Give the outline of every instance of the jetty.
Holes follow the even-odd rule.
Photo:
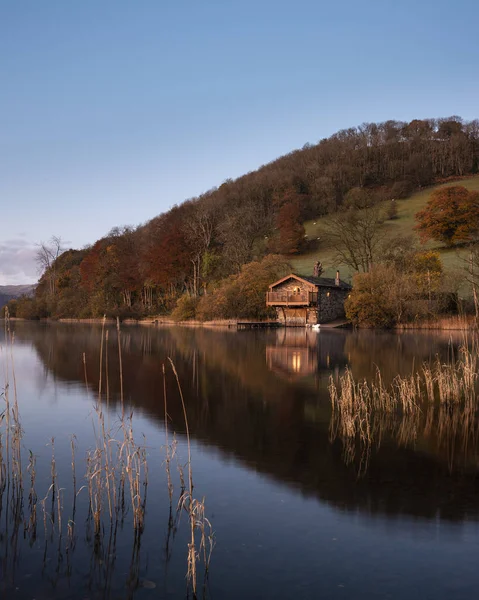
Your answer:
[[[237,322],[236,325],[238,331],[241,330],[261,329],[270,328],[277,328],[283,325],[277,321],[252,321],[250,322]]]

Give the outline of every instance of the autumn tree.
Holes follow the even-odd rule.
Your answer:
[[[207,295],[202,296],[196,310],[196,316],[200,319],[205,320],[235,318],[250,318],[261,319],[274,316],[274,311],[266,306],[265,297],[269,285],[276,280],[290,272],[291,267],[284,257],[277,255],[268,255],[260,261],[254,261],[244,266],[239,274],[233,275],[221,282],[217,289]]]
[[[418,291],[428,295],[430,300],[431,294],[439,290],[443,273],[443,266],[438,252],[430,251],[425,252],[417,252],[414,254],[410,270],[414,276],[414,278]]]
[[[391,274],[392,270],[381,264],[368,272],[355,275],[353,281],[353,290],[345,302],[345,308],[346,316],[353,324],[368,327],[380,327],[387,328],[394,325],[396,318],[395,312],[402,312],[409,294],[396,296],[396,307],[400,307],[400,311],[395,311],[391,303]],[[404,291],[403,286],[394,284],[394,288]]]
[[[108,246],[108,255],[109,268],[114,275],[112,282],[113,288],[121,294],[121,299],[124,305],[131,309],[135,292],[141,290],[141,285],[138,265],[137,236],[135,230],[131,227],[127,226],[122,228],[115,228],[108,234],[111,242]]]
[[[275,250],[282,254],[294,254],[298,253],[303,249],[305,241],[305,230],[301,218],[301,210],[298,202],[293,200],[283,204],[280,209],[276,220],[277,232],[277,237],[273,242]]]
[[[188,216],[188,205],[174,207],[168,212],[155,219],[148,228],[147,242],[143,247],[140,259],[142,266],[142,275],[144,282],[144,287],[146,281],[156,289],[156,299],[157,307],[163,311],[171,309],[177,299],[188,287],[188,283],[191,271],[191,259],[193,252],[184,227],[185,220]]]
[[[416,214],[417,224],[415,228],[419,233],[420,237],[423,242],[431,239],[442,242],[448,247],[452,247],[455,243],[469,241],[478,233],[479,225],[479,192],[467,190],[464,186],[450,186],[439,188],[432,193],[425,208]]]
[[[433,316],[444,310],[448,294],[444,293],[441,261],[437,252],[420,252],[408,246],[408,238],[397,238],[395,243],[391,240],[389,253],[385,248],[381,261],[368,272],[355,275],[353,282],[353,289],[345,304],[346,315],[355,325],[374,327],[390,327],[397,324]]]

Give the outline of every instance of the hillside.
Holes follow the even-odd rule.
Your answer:
[[[431,242],[421,245],[417,234],[414,230],[415,220],[415,214],[425,207],[431,193],[437,188],[454,185],[461,185],[470,190],[479,191],[479,175],[446,183],[430,186],[416,192],[406,199],[396,200],[398,208],[398,215],[397,219],[385,221],[381,228],[385,239],[391,239],[399,235],[404,236],[413,235],[420,247],[437,250],[440,254],[445,269],[451,271],[464,269],[463,259],[466,252],[462,249],[448,249],[436,242]],[[298,273],[306,275],[310,274],[316,260],[321,260],[325,277],[333,277],[337,268],[341,270],[341,278],[350,281],[353,274],[349,267],[336,261],[334,249],[328,246],[326,231],[328,220],[328,216],[306,221],[304,226],[308,239],[315,240],[319,237],[318,247],[313,251],[299,254],[290,260],[294,269]],[[386,210],[389,201],[385,200],[382,204]]]
[[[18,298],[23,295],[30,296],[34,293],[35,285],[28,285],[12,285],[0,286],[0,308],[7,304],[10,300]]]
[[[17,307],[19,314],[40,317],[97,317],[104,314],[136,317],[170,313],[183,295],[190,314],[194,314],[196,301],[217,289],[232,278],[237,278],[247,265],[256,265],[270,255],[281,255],[293,260],[297,270],[310,274],[315,259],[320,258],[332,273],[337,266],[327,244],[310,253],[297,255],[304,249],[305,240],[321,237],[323,220],[348,204],[351,193],[367,194],[375,204],[384,203],[395,197],[410,197],[399,203],[399,220],[384,225],[386,235],[412,230],[414,214],[426,202],[429,187],[438,181],[470,177],[479,172],[479,121],[465,121],[458,117],[414,120],[409,123],[391,120],[381,123],[368,123],[341,131],[328,138],[294,151],[235,180],[227,180],[216,188],[172,208],[138,227],[115,228],[88,248],[65,251],[43,275],[36,290],[35,302]],[[212,315],[225,314],[224,305],[233,306],[238,294],[230,289],[231,296],[220,298]],[[443,253],[447,263],[454,267],[454,253]],[[263,294],[255,281],[258,298]]]

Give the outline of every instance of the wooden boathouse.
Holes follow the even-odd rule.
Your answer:
[[[345,317],[344,304],[352,289],[351,285],[341,280],[337,270],[336,278],[325,278],[314,276],[305,276],[292,273],[270,285],[266,297],[266,304],[276,309],[278,323],[288,326],[301,326],[325,323]]]

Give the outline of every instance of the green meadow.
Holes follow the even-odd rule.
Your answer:
[[[457,272],[459,277],[465,267],[466,250],[462,248],[447,249],[442,244],[431,241],[421,245],[418,236],[414,229],[415,223],[415,214],[425,207],[431,193],[437,188],[455,185],[461,185],[470,190],[479,191],[479,176],[473,177],[428,187],[415,193],[409,198],[402,200],[396,200],[398,208],[398,217],[393,220],[386,220],[382,226],[384,240],[392,239],[399,235],[405,236],[412,235],[416,238],[418,246],[427,249],[433,249],[439,251],[446,272]],[[295,256],[290,260],[296,273],[305,275],[312,274],[313,266],[316,260],[321,260],[324,269],[323,276],[334,277],[336,270],[340,270],[342,279],[351,281],[353,273],[349,267],[336,261],[334,249],[327,245],[326,227],[329,217],[323,217],[316,220],[308,221],[304,223],[306,234],[310,241],[319,238],[317,250]],[[383,203],[386,211],[388,201]]]

